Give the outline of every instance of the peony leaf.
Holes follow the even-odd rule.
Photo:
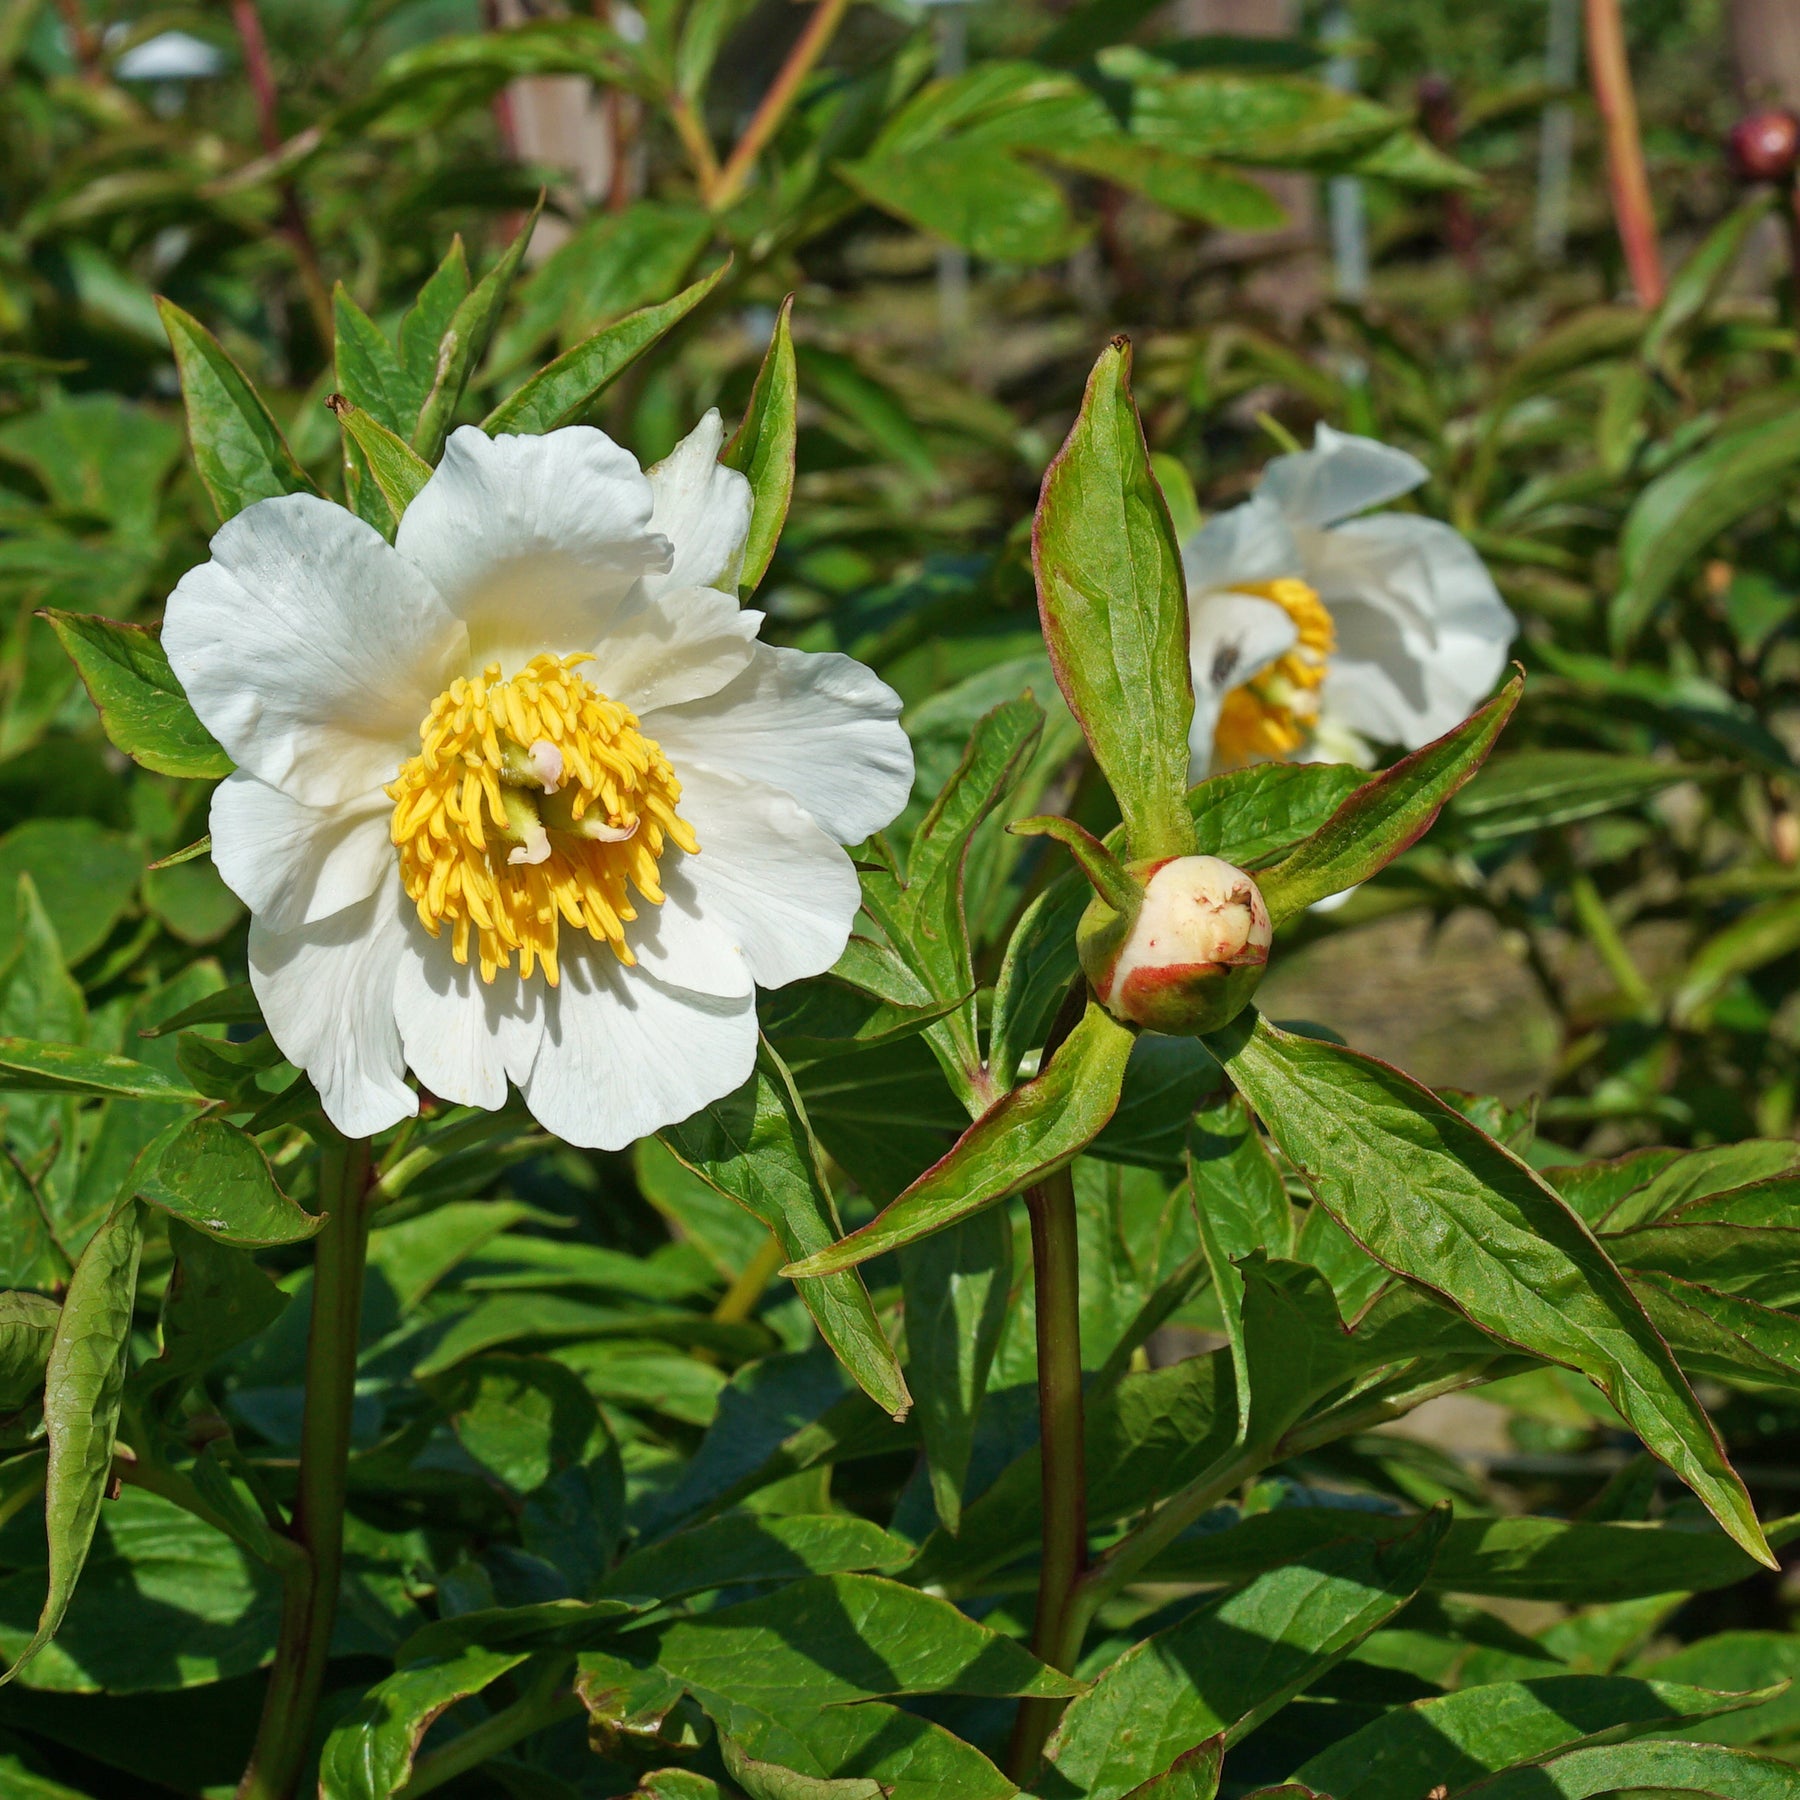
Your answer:
[[[1256,1578],[1246,1586],[1134,1645],[1066,1713],[1045,1754],[1088,1800],[1118,1800],[1194,1744],[1218,1734],[1227,1748],[1339,1661],[1370,1632],[1386,1622],[1420,1591],[1449,1524],[1448,1508],[1429,1513],[1405,1535],[1381,1544],[1347,1537]]]
[[[1784,1690],[1780,1687],[1730,1694],[1658,1680],[1595,1674],[1567,1674],[1480,1685],[1394,1708],[1312,1758],[1297,1770],[1295,1779],[1339,1800],[1413,1800],[1441,1781],[1463,1786],[1488,1774],[1597,1737],[1618,1742],[1753,1707]]]
[[[711,294],[733,265],[729,261],[667,302],[636,311],[566,351],[505,399],[481,423],[490,436],[505,432],[537,434],[576,422],[603,390]]]
[[[1495,1339],[1585,1374],[1606,1394],[1651,1451],[1671,1466],[1741,1546],[1759,1561],[1773,1561],[1751,1503],[1704,1409],[1622,1275],[1590,1231],[1533,1171],[1426,1089],[1384,1063],[1339,1046],[1289,1035],[1271,1027],[1251,1010],[1206,1042],[1326,1211],[1351,1237],[1396,1274],[1438,1292]]]
[[[980,1057],[975,978],[964,902],[964,876],[971,840],[980,823],[1012,792],[1041,739],[1044,712],[1028,694],[996,706],[977,722],[961,759],[915,833],[909,849],[905,881],[882,868],[865,872],[862,882],[864,904],[933,1001],[952,1010],[927,1029],[926,1036],[963,1104],[977,1114],[991,1095]]]
[[[61,1305],[46,1295],[29,1292],[0,1292],[0,1413],[16,1412],[27,1405],[43,1389],[46,1369],[61,1316]]]
[[[347,442],[346,451],[353,445],[387,512],[391,523],[395,525],[433,473],[432,466],[374,416],[337,394],[328,403],[336,416]]]
[[[256,501],[291,493],[317,493],[316,485],[299,465],[276,422],[249,379],[205,327],[171,301],[159,298],[156,302],[177,363],[196,468],[222,522]]]
[[[1316,903],[1370,878],[1424,835],[1446,801],[1477,772],[1515,708],[1524,682],[1516,674],[1496,697],[1452,731],[1410,755],[1355,790],[1323,826],[1257,879],[1273,921],[1278,925]]]
[[[74,1269],[47,1361],[43,1406],[50,1447],[45,1492],[48,1557],[48,1589],[35,1632],[0,1682],[12,1681],[55,1634],[68,1607],[90,1548],[109,1482],[125,1377],[142,1239],[142,1207],[134,1199],[121,1206],[94,1235]]]
[[[1059,684],[1119,802],[1131,859],[1191,852],[1196,836],[1187,808],[1188,732],[1193,715],[1185,582],[1168,510],[1156,482],[1130,387],[1131,350],[1122,337],[1103,352],[1090,375],[1080,414],[1045,477],[1033,534],[1033,558],[1044,634]]]
[[[796,1260],[825,1249],[841,1229],[810,1126],[786,1066],[765,1043],[752,1077],[737,1091],[661,1134],[664,1143],[688,1169],[745,1208],[773,1233],[788,1257]],[[882,1330],[860,1276],[843,1266],[818,1280],[799,1282],[798,1291],[822,1334],[859,1385],[890,1415],[903,1417],[912,1402],[897,1357]]]
[[[1646,1793],[1684,1791],[1731,1796],[1731,1800],[1800,1800],[1800,1768],[1792,1763],[1708,1743],[1654,1742],[1578,1747],[1552,1758],[1531,1760],[1458,1790],[1468,1800],[1585,1800],[1595,1796],[1636,1790]]]
[[[222,1243],[257,1248],[301,1242],[317,1234],[325,1218],[308,1214],[279,1188],[261,1148],[243,1131],[221,1119],[209,1116],[183,1122],[166,1130],[144,1151],[134,1178],[136,1191],[142,1198]]]
[[[747,475],[752,491],[752,514],[738,581],[741,593],[753,594],[767,572],[786,518],[795,482],[798,382],[791,326],[793,294],[783,300],[740,427],[721,453],[720,462]]]
[[[1134,1036],[1096,1004],[1090,1004],[1084,1017],[1052,1059],[1048,1071],[998,1099],[961,1136],[951,1150],[869,1223],[839,1242],[789,1265],[783,1272],[795,1277],[832,1273],[919,1240],[983,1210],[1065,1166],[1093,1140],[1115,1110]]]
[[[1168,1768],[1131,1790],[1125,1800],[1212,1800],[1218,1792],[1224,1745],[1222,1734],[1208,1739],[1181,1754]]]
[[[191,779],[215,779],[231,772],[234,763],[199,721],[169,665],[156,630],[89,615],[46,609],[43,613],[77,669],[109,740],[141,765],[157,773]]]
[[[646,1545],[626,1556],[607,1577],[604,1587],[623,1594],[650,1594],[662,1601],[739,1584],[780,1582],[805,1575],[895,1571],[910,1561],[914,1547],[866,1520],[843,1513],[787,1516],[743,1512],[727,1515]]]
[[[1011,1296],[1013,1233],[1003,1210],[994,1208],[966,1219],[902,1250],[900,1257],[904,1299],[909,1382],[914,1392],[936,1514],[945,1529],[955,1533],[960,1524],[962,1492],[972,1453],[976,1423]]]
[[[157,1069],[120,1056],[63,1043],[46,1043],[20,1037],[0,1037],[0,1091],[57,1093],[200,1104],[203,1096]]]
[[[429,465],[438,459],[469,380],[493,336],[544,205],[546,196],[540,191],[537,202],[494,267],[455,307],[437,347],[432,387],[423,400],[412,433],[412,446]]]
[[[320,1758],[318,1791],[322,1800],[387,1800],[404,1787],[425,1732],[440,1716],[459,1701],[476,1694],[527,1660],[527,1652],[470,1648],[445,1661],[402,1669],[370,1688],[327,1736]]]

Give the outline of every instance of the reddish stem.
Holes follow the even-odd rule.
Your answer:
[[[1639,304],[1648,310],[1660,305],[1665,287],[1654,213],[1640,136],[1634,91],[1627,57],[1619,0],[1585,0],[1588,58],[1594,95],[1604,128],[1608,179],[1622,248]]]

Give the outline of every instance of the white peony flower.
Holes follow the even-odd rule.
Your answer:
[[[1358,517],[1424,483],[1429,471],[1408,453],[1320,424],[1312,450],[1272,460],[1252,499],[1209,520],[1182,548],[1188,590],[1195,713],[1190,738],[1192,781],[1217,768],[1292,758],[1371,762],[1371,742],[1416,748],[1451,729],[1485,699],[1503,668],[1517,625],[1477,553],[1451,526],[1428,518],[1395,512]]]
[[[447,1101],[496,1108],[513,1082],[540,1123],[572,1143],[611,1149],[689,1115],[747,1078],[756,1052],[755,990],[823,972],[841,955],[860,899],[845,849],[888,823],[906,802],[913,773],[897,695],[857,662],[758,643],[761,613],[740,609],[733,590],[751,509],[747,481],[717,462],[722,433],[716,411],[649,473],[599,430],[577,427],[528,438],[460,428],[390,544],[345,508],[299,494],[256,503],[227,523],[169,600],[162,642],[197,714],[239,764],[212,802],[213,855],[225,880],[251,909],[250,976],[275,1042],[310,1075],[339,1130],[365,1137],[418,1110],[405,1070]]]

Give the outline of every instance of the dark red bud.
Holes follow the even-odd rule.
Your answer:
[[[1800,118],[1786,109],[1768,109],[1745,116],[1732,128],[1726,144],[1734,172],[1744,181],[1785,182],[1793,177],[1800,158]]]

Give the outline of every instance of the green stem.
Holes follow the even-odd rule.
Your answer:
[[[1656,999],[1635,963],[1604,900],[1589,875],[1578,872],[1570,883],[1570,896],[1577,919],[1635,1015],[1645,1022],[1653,1022],[1657,1013]]]
[[[561,1688],[572,1666],[566,1659],[551,1659],[542,1666],[536,1678],[517,1701],[468,1730],[419,1763],[410,1779],[396,1791],[395,1800],[415,1800],[500,1754],[547,1725],[581,1710],[579,1699]]]
[[[338,1595],[355,1370],[369,1224],[370,1152],[366,1142],[335,1140],[322,1151],[318,1193],[327,1221],[316,1240],[298,1488],[289,1534],[301,1552],[284,1575],[281,1629],[255,1745],[238,1790],[238,1800],[290,1800],[307,1759],[325,1672]]]
[[[1079,1653],[1079,1640],[1069,1643],[1066,1614],[1087,1559],[1085,1448],[1079,1309],[1079,1249],[1072,1177],[1066,1168],[1026,1192],[1033,1250],[1041,1448],[1043,1539],[1033,1649],[1041,1659],[1068,1672]],[[1019,1707],[1009,1759],[1012,1777],[1023,1784],[1035,1770],[1065,1703],[1027,1698]]]

